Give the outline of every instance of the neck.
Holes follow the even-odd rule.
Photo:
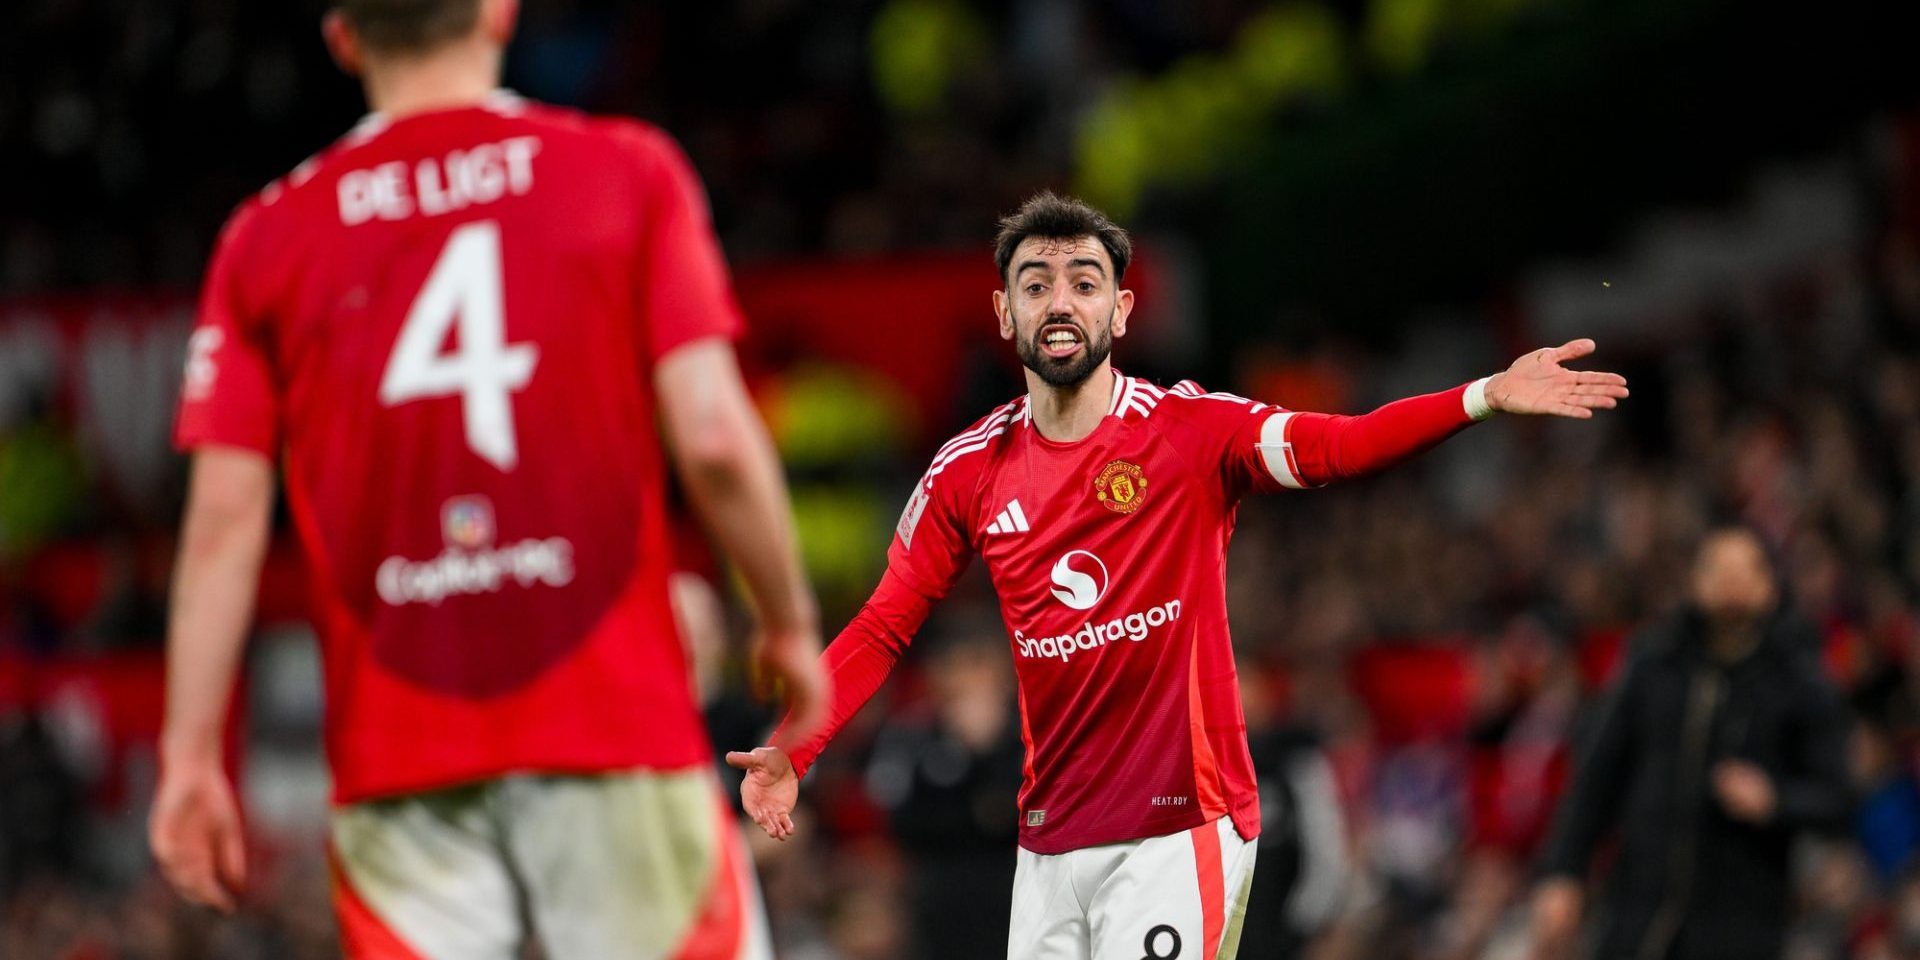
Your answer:
[[[497,46],[477,41],[451,43],[418,56],[384,58],[370,63],[362,76],[367,98],[372,109],[390,120],[412,114],[477,105],[498,88],[502,53]]]
[[[1108,360],[1101,363],[1086,379],[1075,385],[1057,387],[1047,383],[1031,370],[1025,372],[1029,390],[1029,408],[1036,428],[1047,439],[1062,442],[1073,442],[1083,439],[1094,431],[1107,413],[1112,401],[1113,391],[1117,389],[1117,379]]]
[[[1759,635],[1757,619],[1710,622],[1708,632],[1708,647],[1711,654],[1722,662],[1731,663],[1742,659],[1757,646]]]

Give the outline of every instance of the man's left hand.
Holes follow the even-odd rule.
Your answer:
[[[1550,415],[1582,419],[1592,418],[1594,409],[1611,409],[1629,395],[1625,378],[1616,373],[1567,369],[1561,364],[1593,354],[1597,346],[1592,339],[1580,338],[1557,347],[1540,348],[1517,359],[1508,370],[1490,377],[1484,390],[1487,403],[1495,411],[1520,414]]]
[[[1713,788],[1720,802],[1730,816],[1737,820],[1761,825],[1771,820],[1775,809],[1776,795],[1773,783],[1764,770],[1751,762],[1729,760],[1716,765],[1712,772]]]

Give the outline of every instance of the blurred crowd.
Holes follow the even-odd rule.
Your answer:
[[[1920,683],[1914,598],[1920,567],[1920,248],[1895,224],[1851,246],[1718,292],[1608,342],[1607,363],[1631,377],[1635,397],[1619,411],[1584,425],[1506,422],[1479,428],[1411,467],[1348,487],[1248,502],[1228,572],[1249,725],[1268,813],[1245,956],[1457,958],[1527,956],[1526,894],[1582,726],[1639,628],[1684,602],[1693,547],[1712,526],[1740,522],[1759,532],[1776,563],[1787,601],[1818,630],[1816,657],[1851,709],[1849,765],[1858,811],[1849,834],[1807,839],[1796,857],[1791,957],[1920,957]],[[985,579],[972,576],[938,615],[894,680],[818,765],[805,795],[800,839],[781,845],[753,838],[777,940],[788,957],[994,956],[1002,946],[1021,755],[1005,641]],[[264,844],[250,913],[228,924],[178,912],[137,854],[144,782],[123,784],[110,806],[95,802],[102,776],[56,705],[0,717],[0,956],[322,956],[327,948],[326,872],[311,836]],[[1274,368],[1267,352],[1249,351],[1238,387],[1303,405],[1354,408],[1419,386],[1419,358],[1330,341]],[[768,717],[726,683],[711,709],[717,740],[733,745],[755,738]],[[31,605],[31,558],[13,557],[1,650],[23,650]],[[150,576],[139,604],[158,607],[163,576]]]
[[[709,186],[727,249],[738,260],[806,251],[847,254],[976,243],[981,229],[1038,183],[1059,183],[1071,165],[1073,117],[1124,71],[1157,72],[1190,52],[1220,48],[1262,3],[1240,0],[1190,4],[1153,0],[1107,5],[1071,0],[1013,3],[958,0],[731,0],[702,4],[558,0],[526,4],[507,68],[508,84],[529,97],[646,117],[681,138]],[[322,0],[263,5],[227,0],[27,0],[10,6],[0,36],[0,181],[31,186],[0,197],[0,296],[81,289],[192,288],[220,223],[238,202],[346,130],[362,111],[358,89],[329,63],[317,37]]]
[[[1633,381],[1634,398],[1591,424],[1500,423],[1479,428],[1413,466],[1349,487],[1247,503],[1229,567],[1229,596],[1266,825],[1242,955],[1456,960],[1528,956],[1528,890],[1581,734],[1638,629],[1683,603],[1694,545],[1716,524],[1747,524],[1766,542],[1789,603],[1818,630],[1816,658],[1849,707],[1853,829],[1803,841],[1795,866],[1790,958],[1920,959],[1920,229],[1894,212],[1920,192],[1889,155],[1859,186],[1874,212],[1850,244],[1720,285],[1605,340],[1602,358]],[[509,73],[526,94],[649,116],[681,135],[709,185],[734,258],[979,246],[988,224],[1032,185],[1058,181],[1071,156],[1067,122],[1120,62],[1149,72],[1219,42],[1252,4],[1127,2],[1094,19],[1087,3],[723,1],[724,7],[580,1],[530,4]],[[183,911],[151,874],[142,839],[151,750],[114,750],[80,701],[20,703],[6,671],[113,650],[150,658],[159,640],[173,512],[109,497],[51,397],[0,396],[0,958],[320,957],[334,954],[326,869],[312,819],[262,810],[248,910],[231,922]],[[5,15],[27,29],[0,31],[0,181],[16,184],[0,210],[0,297],[80,290],[192,287],[227,208],[353,121],[358,96],[311,42],[316,8],[230,1],[32,0]],[[998,956],[1003,950],[1021,756],[1009,657],[990,590],[976,571],[936,617],[891,683],[810,775],[794,842],[750,836],[781,956],[803,960]],[[1238,349],[1222,387],[1303,408],[1352,409],[1485,370],[1423,355],[1421,342],[1360,345],[1330,332],[1315,344]],[[313,787],[313,717],[273,720],[289,696],[258,696],[252,781]],[[731,748],[758,738],[768,718],[731,675],[711,704],[715,741]],[[1529,318],[1504,305],[1472,312],[1466,327],[1503,332],[1469,353],[1480,367],[1530,343]],[[253,686],[272,695],[301,673],[296,634],[256,658]]]

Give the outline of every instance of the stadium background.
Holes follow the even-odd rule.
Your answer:
[[[653,119],[685,142],[706,182],[751,322],[754,385],[789,464],[803,536],[832,630],[865,598],[904,492],[939,439],[1018,389],[1017,367],[987,319],[992,221],[1039,185],[1071,189],[1114,212],[1140,235],[1142,310],[1118,362],[1130,373],[1200,382],[1301,408],[1351,411],[1488,372],[1520,350],[1584,334],[1634,383],[1634,399],[1591,424],[1505,423],[1477,430],[1409,468],[1350,488],[1248,503],[1230,567],[1230,599],[1269,824],[1258,896],[1293,900],[1257,910],[1244,956],[1281,955],[1296,927],[1326,922],[1315,957],[1522,957],[1527,872],[1566,772],[1566,747],[1632,630],[1677,602],[1691,545],[1709,522],[1737,518],[1762,531],[1856,716],[1851,761],[1863,804],[1855,836],[1809,843],[1801,858],[1791,957],[1920,957],[1920,357],[1920,82],[1912,5],[1839,0],[1817,5],[1725,0],[1023,0],[717,0],[703,4],[528,1],[508,83],[529,96]],[[244,916],[224,923],[178,909],[154,876],[142,840],[161,698],[159,649],[183,470],[166,442],[193,290],[218,226],[235,203],[338,135],[360,115],[357,89],[324,59],[313,2],[16,0],[0,20],[0,958],[328,956],[318,689],[296,555],[284,537],[269,563],[235,755],[254,835],[255,881]],[[995,956],[1003,940],[1019,762],[1007,660],[991,594],[976,572],[809,781],[800,841],[756,847],[783,957]],[[753,742],[767,718],[741,696],[736,654],[710,712],[722,746]]]

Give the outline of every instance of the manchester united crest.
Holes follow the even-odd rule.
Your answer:
[[[1106,465],[1094,480],[1095,496],[1098,501],[1112,511],[1123,514],[1132,514],[1140,508],[1148,485],[1148,481],[1141,467],[1136,464],[1122,460],[1115,460]]]

